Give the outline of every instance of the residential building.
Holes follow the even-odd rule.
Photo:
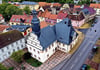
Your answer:
[[[0,24],[5,22],[5,20],[2,14],[0,14]]]
[[[11,27],[10,26],[4,25],[0,25],[0,33],[4,32],[6,29],[7,28]]]
[[[7,32],[11,30],[17,30],[21,32],[24,36],[27,36],[32,30],[29,25],[12,25],[11,27],[6,29],[5,32]]]
[[[20,3],[20,8],[23,9],[27,6],[31,9],[29,10],[33,10],[33,9],[37,10],[39,8],[39,4],[35,2],[27,1],[22,1],[24,2]]]
[[[94,18],[96,15],[96,11],[92,8],[86,5],[82,6],[83,8],[82,12],[83,12],[85,16],[85,22],[87,22],[93,19],[94,19]]]
[[[55,53],[57,49],[58,49],[64,52],[68,53],[74,46],[77,41],[78,37],[78,35],[75,31],[71,25],[71,21],[67,18],[53,26],[48,26],[42,29],[40,29],[40,22],[36,15],[37,15],[37,13],[34,9],[33,12],[33,17],[31,25],[32,23],[32,33],[30,33],[30,35],[28,37],[26,47],[27,45],[28,50],[31,54],[32,57],[40,61],[41,62],[45,62],[49,57]]]
[[[30,15],[12,15],[12,16],[9,22],[9,25],[23,25],[21,24],[27,25],[31,25],[32,16]]]
[[[0,4],[2,4],[2,0],[0,0]]]
[[[94,8],[95,11],[96,9],[96,15],[100,15],[100,4],[90,4],[90,7]]]
[[[85,17],[83,13],[81,12],[78,14],[70,14],[69,13],[68,18],[71,19],[72,25],[74,27],[78,27],[82,26],[85,22]]]
[[[11,56],[12,53],[16,51],[21,50],[25,48],[25,43],[24,36],[21,34],[22,33],[16,30],[13,30],[5,33],[1,33],[0,36],[0,62],[2,62]]]
[[[71,8],[68,6],[70,5],[66,3],[64,4],[63,4],[60,10],[63,10],[67,8]]]

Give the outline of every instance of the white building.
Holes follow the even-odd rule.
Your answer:
[[[100,4],[90,4],[90,7],[94,8],[95,11],[96,9],[96,15],[100,15]]]
[[[2,4],[2,0],[0,0],[0,4]]]
[[[4,23],[5,21],[5,20],[2,15],[1,13],[0,16],[0,23]]]
[[[0,34],[0,62],[1,62],[10,57],[13,52],[24,49],[25,47],[25,43],[24,36],[21,34],[22,33],[16,30],[14,30],[4,33]]]
[[[48,26],[40,30],[40,24],[39,20],[36,16],[37,12],[35,11],[33,11],[32,27],[32,33],[30,33],[29,38],[28,36],[26,47],[27,45],[28,50],[31,54],[33,58],[35,58],[41,62],[45,62],[49,57],[55,53],[57,49],[63,51],[67,53],[71,50],[77,41],[78,37],[78,35],[74,30],[71,25],[71,21],[67,18],[53,26]]]

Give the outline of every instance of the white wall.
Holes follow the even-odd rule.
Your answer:
[[[13,43],[6,46],[0,49],[0,62],[4,61],[5,59],[9,58],[14,51],[13,49],[15,49],[15,51],[17,51],[25,48],[25,39],[23,38]],[[2,53],[2,49],[4,50]],[[17,48],[18,46],[19,48],[20,49]],[[11,54],[8,53],[9,51],[10,53]],[[23,47],[22,48],[22,46],[23,46]]]

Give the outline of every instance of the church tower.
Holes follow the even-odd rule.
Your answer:
[[[35,10],[32,11],[33,18],[31,22],[32,28],[32,32],[36,32],[35,33],[39,38],[40,34],[40,22],[38,18],[37,17],[37,11]]]

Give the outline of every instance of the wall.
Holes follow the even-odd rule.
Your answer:
[[[72,24],[72,26],[78,27],[82,26],[85,22],[85,19],[84,19],[80,21],[71,20]]]
[[[20,50],[25,48],[25,39],[23,38],[13,43],[6,46],[0,49],[0,62],[1,62],[10,57],[13,52]],[[4,52],[2,52],[2,50],[3,48]],[[20,49],[17,48],[18,46],[19,48]],[[14,49],[15,49],[15,50],[14,51]],[[10,53],[9,54],[9,52],[10,52]]]

